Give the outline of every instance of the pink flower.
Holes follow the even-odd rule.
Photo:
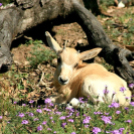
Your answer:
[[[21,124],[28,124],[28,121],[27,120],[23,120]]]
[[[122,112],[120,111],[116,111],[116,114],[120,114]]]
[[[101,132],[101,129],[97,127],[93,127],[92,133],[93,131],[94,134],[98,134],[98,132]]]
[[[130,123],[133,121],[131,120],[126,120],[128,121],[124,121]]]
[[[119,107],[119,103],[115,102],[112,103],[112,104],[107,107],[113,108],[112,107],[118,108]]]
[[[33,113],[29,113],[29,116],[33,117],[35,115]]]
[[[30,104],[34,103],[34,100],[30,100],[29,102]]]
[[[103,118],[101,118],[105,123],[106,124],[111,124],[112,122],[111,121],[112,117],[110,116],[106,117],[108,116],[100,116]]]
[[[125,87],[121,87],[120,90],[122,92],[123,92],[127,89]]]
[[[37,131],[39,131],[43,130],[42,124],[41,126],[40,124],[37,128]]]
[[[18,116],[22,118],[23,117],[25,116],[24,113],[19,113],[19,115]]]
[[[62,123],[61,127],[65,128],[65,125],[67,125],[67,123]]]
[[[72,119],[68,119],[69,122],[74,122],[74,120]]]
[[[90,122],[91,117],[89,116],[88,116],[83,120],[83,124],[86,124]]]
[[[62,116],[58,119],[63,120],[67,119],[66,118],[65,116]]]
[[[107,86],[103,91],[104,95],[107,95],[109,93],[109,89],[108,91]]]
[[[130,105],[134,106],[134,102],[130,102]]]
[[[41,113],[42,113],[42,110],[41,109],[37,109],[36,112]]]
[[[43,121],[42,124],[45,125],[47,124],[47,121]]]
[[[46,98],[44,102],[47,104],[47,103],[51,103],[51,99],[50,98]]]

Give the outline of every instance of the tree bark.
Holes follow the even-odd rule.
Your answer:
[[[0,53],[0,67],[8,68],[12,63],[12,57],[10,51],[11,44],[14,39],[25,31],[34,27],[46,21],[50,21],[59,17],[63,18],[64,19],[69,18],[71,22],[72,21],[78,22],[81,26],[85,32],[88,38],[89,44],[90,44],[89,48],[98,47],[104,48],[100,55],[104,57],[107,62],[113,65],[116,73],[127,81],[127,82],[131,83],[133,82],[134,72],[132,68],[130,66],[128,62],[129,61],[134,59],[134,54],[130,51],[126,49],[123,49],[117,46],[115,46],[106,34],[103,29],[101,25],[94,15],[86,9],[83,5],[83,0],[29,0],[16,0],[15,4],[10,7],[8,7],[4,9],[0,9],[0,46],[1,44]]]

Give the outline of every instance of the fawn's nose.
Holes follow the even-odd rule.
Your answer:
[[[64,79],[61,77],[59,77],[59,82],[63,85],[67,84],[68,83],[68,79]]]

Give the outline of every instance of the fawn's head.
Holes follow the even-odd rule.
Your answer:
[[[84,60],[88,60],[93,58],[93,57],[97,56],[100,51],[102,50],[101,48],[97,48],[80,53],[76,50],[73,48],[71,48],[64,46],[62,49],[59,45],[52,37],[49,32],[45,32],[48,45],[57,53],[58,57],[58,63],[57,70],[59,75],[58,76],[58,80],[61,85],[65,85],[69,83],[71,78],[73,74],[73,71],[76,70],[79,65],[80,62]]]

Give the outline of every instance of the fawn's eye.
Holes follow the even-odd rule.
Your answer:
[[[77,62],[74,67],[75,69],[78,65],[78,64]]]
[[[61,64],[61,58],[59,56],[57,60],[59,64],[60,62]]]

